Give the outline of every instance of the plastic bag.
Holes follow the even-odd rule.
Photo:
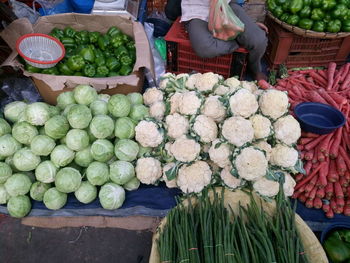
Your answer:
[[[232,9],[227,2],[227,0],[211,0],[210,5],[209,15],[208,28],[215,38],[227,41],[230,40],[234,40],[240,33],[244,32],[244,25],[242,21],[235,15]]]
[[[18,1],[12,0],[10,0],[10,4],[15,15],[19,18],[26,18],[33,24],[35,23],[40,16],[40,14],[34,10],[24,3]]]
[[[39,11],[42,16],[57,14],[64,13],[69,13],[74,11],[72,6],[69,0],[36,0],[34,1],[33,2],[33,7],[34,9],[35,5],[36,2],[40,4],[41,8],[40,7]]]

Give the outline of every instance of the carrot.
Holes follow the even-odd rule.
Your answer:
[[[325,203],[323,203],[322,209],[326,214],[330,209],[330,205]]]
[[[308,198],[309,200],[313,200],[314,199],[316,195],[317,189],[315,186],[309,193]]]
[[[318,177],[316,175],[306,186],[304,192],[307,193],[312,191],[315,187],[315,185],[317,181]]]
[[[345,206],[345,202],[343,198],[337,198],[336,201],[338,207],[344,207]]]
[[[329,95],[331,96],[334,101],[340,105],[343,105],[347,103],[347,99],[340,95],[336,93],[330,93]]]
[[[305,165],[304,163],[304,169],[306,173],[307,176],[309,174],[312,167],[312,162],[308,161],[308,163],[307,161]]]
[[[291,197],[291,198],[296,199],[303,193],[301,192],[295,191],[297,192],[294,192],[292,196]]]
[[[340,87],[340,90],[344,90],[349,88],[350,84],[350,74],[347,74],[347,75],[344,80]]]
[[[335,197],[334,199],[333,197],[330,201],[330,206],[332,210],[333,208],[333,210],[337,208],[337,205]]]
[[[305,178],[297,185],[295,186],[295,190],[299,189],[304,185],[314,178],[320,170],[322,167],[322,166],[320,163],[317,168],[312,171],[312,173],[311,173]]]
[[[327,76],[328,80],[328,84],[326,89],[329,90],[331,90],[333,86],[334,80],[334,76],[337,64],[333,62],[330,62],[328,66]]]
[[[314,138],[318,138],[320,135],[309,132],[306,132],[302,131],[301,133],[301,137]]]
[[[338,109],[339,107],[339,106],[330,95],[329,95],[325,89],[321,88],[322,89],[318,89],[318,92],[328,103],[329,104],[334,107]]]
[[[304,148],[306,151],[310,151],[310,150],[315,148],[324,138],[325,140],[326,135],[322,135],[320,136],[314,140],[304,146]]]
[[[304,175],[300,173],[295,176],[295,181],[298,182],[302,180],[304,176]]]
[[[327,83],[325,79],[317,73],[315,72],[310,72],[309,75],[313,78],[315,82],[319,83],[321,86],[326,87],[327,85]]]
[[[339,147],[339,152],[340,154],[343,158],[345,162],[348,169],[350,170],[350,159],[346,151],[343,147]]]
[[[350,63],[348,63],[343,66],[344,68],[343,73],[342,71],[341,80],[339,81],[344,82],[346,77],[348,76],[350,68]]]
[[[313,208],[313,199],[307,199],[305,203],[305,206],[308,208]]]
[[[344,175],[345,173],[346,170],[347,172],[347,167],[345,162],[342,156],[341,155],[337,155],[339,156],[335,159],[336,161],[337,170],[339,174],[340,175]]]
[[[334,182],[334,191],[337,198],[344,198],[344,194],[342,190],[341,186],[339,182]]]
[[[303,145],[297,145],[297,150],[301,151],[305,148],[304,147]]]
[[[334,213],[332,209],[329,209],[326,213],[326,217],[329,218],[333,218],[334,217]]]
[[[327,178],[329,182],[336,182],[339,178],[336,168],[336,162],[334,160],[330,160],[329,171]]]
[[[298,197],[299,201],[302,201],[300,202],[305,203],[306,199],[307,199],[305,195],[306,194],[302,194]]]
[[[343,214],[346,216],[350,216],[350,207],[346,206],[345,208],[344,206]]]
[[[339,214],[343,213],[344,207],[338,206],[334,209],[334,213]]]
[[[325,190],[326,198],[329,199],[326,197],[331,197],[333,196],[334,188],[333,184],[334,183],[330,182],[326,185]]]
[[[317,150],[317,158],[319,162],[324,162],[326,157],[321,151]]]
[[[316,193],[316,197],[320,198],[324,198],[325,194],[325,188],[319,188]]]
[[[342,187],[346,187],[350,184],[349,183],[345,177],[345,176],[341,177],[340,176],[339,183],[340,183]]]
[[[329,146],[329,143],[333,135],[333,133],[331,133],[327,135],[324,140],[320,142],[319,147],[319,149],[321,152],[326,154],[328,150]]]
[[[322,208],[322,204],[323,206],[322,201],[319,197],[316,197],[313,201],[313,207],[317,209],[318,209]]]
[[[274,87],[272,86],[265,80],[262,79],[258,81],[258,86],[262,89],[266,90]]]
[[[341,75],[337,75],[334,80],[333,85],[331,89],[336,90],[338,90],[340,79],[341,81]]]
[[[327,176],[329,169],[329,163],[327,162],[322,162],[324,163],[320,164],[321,167],[319,171],[319,175],[318,180],[316,184],[317,187],[322,188],[326,186],[328,182],[327,181]]]
[[[299,144],[304,145],[312,141],[314,138],[302,138],[299,140]]]
[[[306,161],[307,160],[312,160],[314,156],[314,150],[311,150],[306,152],[304,157]]]
[[[327,76],[328,78],[326,71],[324,70],[317,70],[317,72],[326,82]]]
[[[341,137],[342,127],[340,128],[338,128],[335,134],[333,143],[332,144],[329,151],[329,154],[332,159],[336,158],[338,155],[339,150],[340,146]]]
[[[308,96],[308,99],[313,102],[317,102],[321,103],[328,104],[326,100],[315,90],[314,90],[310,92]]]

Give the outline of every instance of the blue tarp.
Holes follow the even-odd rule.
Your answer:
[[[27,216],[112,216],[121,217],[138,215],[147,216],[158,216],[162,217],[166,215],[169,210],[176,205],[176,201],[175,197],[182,192],[178,189],[168,189],[163,182],[158,186],[141,185],[139,189],[132,191],[126,191],[126,198],[122,207],[115,210],[106,210],[102,208],[98,199],[98,198],[93,202],[89,204],[82,204],[75,198],[73,194],[69,194],[67,203],[62,209],[54,211],[47,209],[43,203],[35,201],[33,203],[31,213]],[[8,214],[6,206],[0,206],[0,213]]]

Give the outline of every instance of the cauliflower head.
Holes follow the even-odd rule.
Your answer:
[[[172,138],[175,139],[180,137],[187,133],[189,129],[189,122],[187,118],[177,113],[176,113],[166,116],[165,121],[167,129],[167,135]]]
[[[230,89],[231,88],[226,85],[219,85],[215,88],[214,93],[216,95],[222,96],[225,95],[231,91]]]
[[[257,139],[261,139],[265,138],[269,136],[271,132],[271,123],[269,119],[259,114],[257,114],[250,117],[250,118],[254,131],[254,138]]]
[[[170,110],[170,114],[172,114],[178,111],[179,107],[179,104],[182,98],[182,93],[177,92],[173,94],[172,94],[170,98],[169,97]]]
[[[240,89],[234,93],[235,94],[231,96],[229,100],[230,108],[234,116],[235,115],[242,116],[242,117],[247,118],[249,117],[257,111],[259,106],[257,101],[255,95],[248,90],[244,89]]]
[[[230,165],[230,160],[229,158],[231,154],[231,150],[228,144],[220,144],[220,146],[216,148],[215,147],[220,141],[221,140],[217,139],[213,141],[211,146],[209,150],[209,156],[212,161],[217,165],[222,168],[226,167],[226,166]]]
[[[163,119],[166,109],[165,103],[162,101],[158,101],[152,104],[151,105],[149,109],[150,115],[150,116],[160,121]]]
[[[254,93],[258,90],[258,86],[253,82],[249,81],[241,81],[241,85],[244,89],[248,90],[252,93]]]
[[[161,76],[159,84],[159,88],[163,90],[166,89],[169,82],[169,79],[175,79],[175,75],[171,73],[166,73]]]
[[[135,169],[137,178],[143,183],[146,184],[153,184],[157,182],[162,175],[162,169],[161,164],[157,159],[150,157],[146,157],[148,158],[141,158],[137,160]]]
[[[208,92],[212,91],[222,78],[221,76],[212,72],[208,72],[201,75],[201,76],[196,78],[195,87],[199,92]]]
[[[186,138],[184,135],[183,137],[177,138],[174,142],[170,147],[170,151],[173,156],[174,156],[176,160],[183,162],[190,162],[195,160],[199,155],[201,149],[200,144],[195,141],[196,140]]]
[[[182,93],[181,99],[179,99],[178,112],[184,115],[192,115],[196,114],[200,107],[202,102],[201,98],[198,97],[196,92],[194,91],[188,91],[190,92],[186,92]]]
[[[176,178],[175,178],[172,180],[168,180],[167,175],[166,177],[166,172],[171,169],[175,166],[175,163],[167,163],[167,164],[163,166],[163,174],[162,178],[168,188],[176,188],[177,186]]]
[[[200,73],[195,73],[197,74],[193,74],[189,76],[187,80],[185,85],[188,90],[194,90],[196,89],[195,85],[197,81],[197,79],[201,78],[202,76],[202,74]]]
[[[224,84],[230,87],[230,91],[233,91],[239,88],[241,84],[241,83],[237,78],[233,77],[229,78],[224,81]]]
[[[144,104],[149,106],[150,105],[158,101],[163,101],[163,93],[160,89],[156,88],[148,88],[143,95]]]
[[[286,146],[281,144],[277,144],[274,148],[273,147],[271,153],[270,162],[271,164],[287,168],[295,166],[298,160],[298,152],[294,148]]]
[[[184,165],[179,169],[177,179],[177,184],[180,189],[185,193],[197,193],[202,191],[206,186],[210,184],[211,180],[212,172],[209,166],[206,162],[202,161],[197,161],[190,165]]]
[[[230,165],[228,165],[221,171],[220,176],[224,184],[228,187],[232,189],[235,189],[241,186],[242,184],[242,180],[239,178],[234,177],[231,173],[232,166]]]
[[[300,137],[301,135],[301,130],[299,122],[291,115],[287,115],[287,116],[279,118],[274,124],[275,137],[280,141],[288,145],[295,144]]]
[[[265,141],[260,141],[258,142],[254,144],[253,143],[253,147],[255,147],[259,149],[264,151],[266,156],[267,161],[271,160],[270,159],[271,154],[272,150],[272,148],[270,144]]]
[[[207,116],[212,118],[216,122],[221,122],[224,118],[226,114],[226,109],[223,104],[219,99],[221,97],[217,96],[210,96],[205,99],[205,100],[201,113]]]
[[[268,166],[268,161],[267,161],[263,152],[252,147],[247,147],[242,150],[240,154],[236,157],[235,164],[238,173],[240,177],[246,180],[251,181],[259,179],[261,177],[265,176]]]
[[[254,136],[254,130],[252,125],[250,121],[245,119],[241,117],[230,117],[224,121],[222,128],[222,134],[224,137],[226,139],[232,144],[238,147],[242,147],[245,143],[253,141]]]
[[[296,183],[292,176],[288,173],[286,173],[284,172],[285,177],[285,181],[283,185],[284,194],[287,196],[292,196],[294,192],[294,188],[296,185]]]
[[[135,128],[135,137],[136,141],[140,143],[142,147],[156,147],[161,144],[164,138],[163,134],[158,130],[158,127],[155,122],[143,120],[138,123],[138,124]]]
[[[273,119],[277,119],[286,113],[288,109],[288,98],[287,94],[281,91],[271,89],[268,90],[263,92],[261,96],[260,97],[259,102],[260,108],[263,114]]]
[[[200,137],[200,141],[207,143],[211,142],[217,138],[218,130],[217,126],[215,122],[212,118],[208,117],[205,115],[198,115],[195,119],[193,126],[193,131]]]
[[[270,180],[269,180],[264,177],[260,178],[253,183],[253,187],[255,191],[259,193],[260,195],[268,197],[273,197],[277,195],[279,191],[279,182]]]

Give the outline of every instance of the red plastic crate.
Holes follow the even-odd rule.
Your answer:
[[[237,76],[241,79],[243,79],[245,73],[247,62],[246,58],[248,53],[244,48],[237,49],[234,53],[214,58],[201,58],[197,56],[193,50],[187,33],[184,27],[180,22],[180,17],[173,24],[171,28],[165,37],[167,44],[167,71],[172,72],[177,74],[182,73],[189,73],[194,71],[202,73],[209,72],[213,72],[221,75],[227,78],[233,76]]]
[[[282,64],[286,65],[288,68],[297,67],[302,67],[327,66],[329,62],[335,62],[339,65],[344,64],[350,52],[350,37],[333,39],[322,39],[302,37],[284,29],[270,18],[268,16],[265,22],[269,29],[268,37],[269,41],[265,56],[271,68],[275,68]]]
[[[147,13],[149,14],[153,12],[154,11],[164,11],[165,6],[167,2],[166,0],[147,0]]]

